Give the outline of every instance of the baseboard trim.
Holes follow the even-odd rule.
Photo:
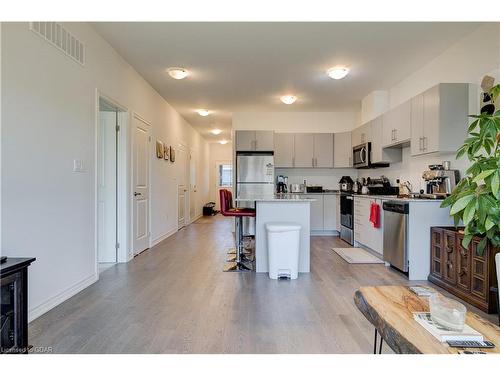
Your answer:
[[[70,298],[89,286],[98,281],[98,274],[93,274],[56,295],[50,298],[44,302],[33,308],[28,311],[28,323],[34,320],[52,309]]]
[[[339,236],[339,232],[335,230],[311,230],[310,232],[310,236]]]
[[[169,237],[177,232],[178,230],[179,229],[175,228],[158,237],[157,237],[151,241],[151,246],[149,247],[152,247],[158,244]]]
[[[191,224],[202,217],[204,215],[200,214],[198,215],[190,221],[190,225]]]

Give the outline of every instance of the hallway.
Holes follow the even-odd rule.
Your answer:
[[[295,281],[271,281],[266,274],[244,273],[222,273],[222,266],[226,255],[224,250],[232,245],[231,221],[218,215],[212,218],[202,218],[126,264],[119,264],[101,273],[99,281],[30,324],[30,343],[35,346],[51,346],[54,353],[370,353],[372,349],[373,329],[366,319],[359,313],[353,302],[354,291],[361,285],[401,284],[408,283],[401,275],[381,265],[348,265],[329,248],[342,244],[336,237],[312,237],[311,273],[302,275]]]

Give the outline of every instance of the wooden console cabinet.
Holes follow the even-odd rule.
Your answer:
[[[461,244],[463,236],[455,227],[431,227],[431,265],[428,280],[483,311],[489,313],[495,313],[497,309],[497,294],[492,290],[497,288],[497,282],[495,262],[495,255],[500,249],[488,245],[481,256],[477,254],[476,249],[481,239],[475,237],[467,250]]]
[[[27,353],[29,349],[28,340],[28,267],[36,258],[8,258],[5,263],[0,264],[1,310],[0,329],[0,354],[11,353],[15,354]]]

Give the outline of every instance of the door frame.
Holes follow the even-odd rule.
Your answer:
[[[187,226],[191,224],[190,217],[190,204],[191,196],[190,187],[191,183],[190,174],[190,149],[188,145],[182,142],[178,142],[178,150],[182,149],[186,154],[186,164],[184,167],[185,178],[186,188],[187,192],[185,200],[184,219],[184,226],[180,228],[178,226],[179,219],[178,215],[179,213],[179,209],[178,202],[179,204],[178,194],[178,190],[180,185],[177,179],[177,198],[176,196],[177,204],[177,224],[178,230]],[[178,154],[175,159],[178,160]]]
[[[95,123],[94,130],[95,134],[94,141],[94,241],[95,263],[95,275],[99,278],[98,251],[98,204],[98,176],[99,151],[100,133],[100,99],[104,100],[115,107],[119,109],[119,119],[120,129],[117,140],[117,203],[116,207],[117,211],[117,236],[119,247],[117,250],[117,263],[129,261],[129,249],[130,245],[128,233],[129,233],[129,221],[130,209],[128,197],[129,195],[129,182],[130,177],[129,168],[129,159],[130,155],[129,140],[130,118],[130,112],[128,108],[96,88],[95,93]]]
[[[135,111],[132,111],[130,122],[130,154],[129,158],[130,162],[129,191],[128,197],[130,197],[129,201],[130,207],[129,222],[130,226],[129,237],[130,244],[129,249],[129,260],[140,254],[141,253],[135,254],[133,246],[134,226],[133,205],[134,196],[133,198],[134,184],[132,158],[134,147],[134,137],[132,136],[133,124],[134,118],[146,124],[149,128],[149,134],[150,138],[148,144],[148,154],[149,158],[148,167],[148,187],[149,191],[148,210],[148,219],[149,241],[148,248],[152,248],[152,236],[151,232],[152,212],[152,207],[151,203],[152,199],[152,186],[151,182],[153,158],[152,157],[152,132],[153,128],[151,123]]]
[[[218,182],[219,180],[219,175],[218,166],[224,164],[228,164],[232,166],[233,170],[233,179],[231,187],[231,191],[233,195],[233,197],[235,197],[234,168],[233,161],[228,159],[223,159],[219,160],[215,160],[213,166],[212,165],[214,176],[214,197],[213,197],[216,204],[216,208],[220,209],[219,194],[219,189],[224,188],[228,188],[219,186]]]
[[[189,150],[189,190],[190,194],[189,207],[190,212],[189,219],[189,224],[190,224],[197,220],[201,215],[197,214],[197,209],[196,205],[197,203],[198,193],[197,195],[198,189],[197,185],[198,179],[198,156],[197,152],[194,148],[190,147]],[[194,165],[194,182],[197,183],[193,185],[192,175],[192,171],[191,169]],[[193,208],[194,210],[192,218],[191,216],[191,205],[194,204]]]

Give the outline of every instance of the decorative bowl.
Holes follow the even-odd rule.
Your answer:
[[[463,330],[465,322],[466,312],[466,307],[462,304],[452,299],[443,296],[438,293],[433,293],[429,299],[429,303],[431,318],[434,322],[448,329],[459,332]]]

